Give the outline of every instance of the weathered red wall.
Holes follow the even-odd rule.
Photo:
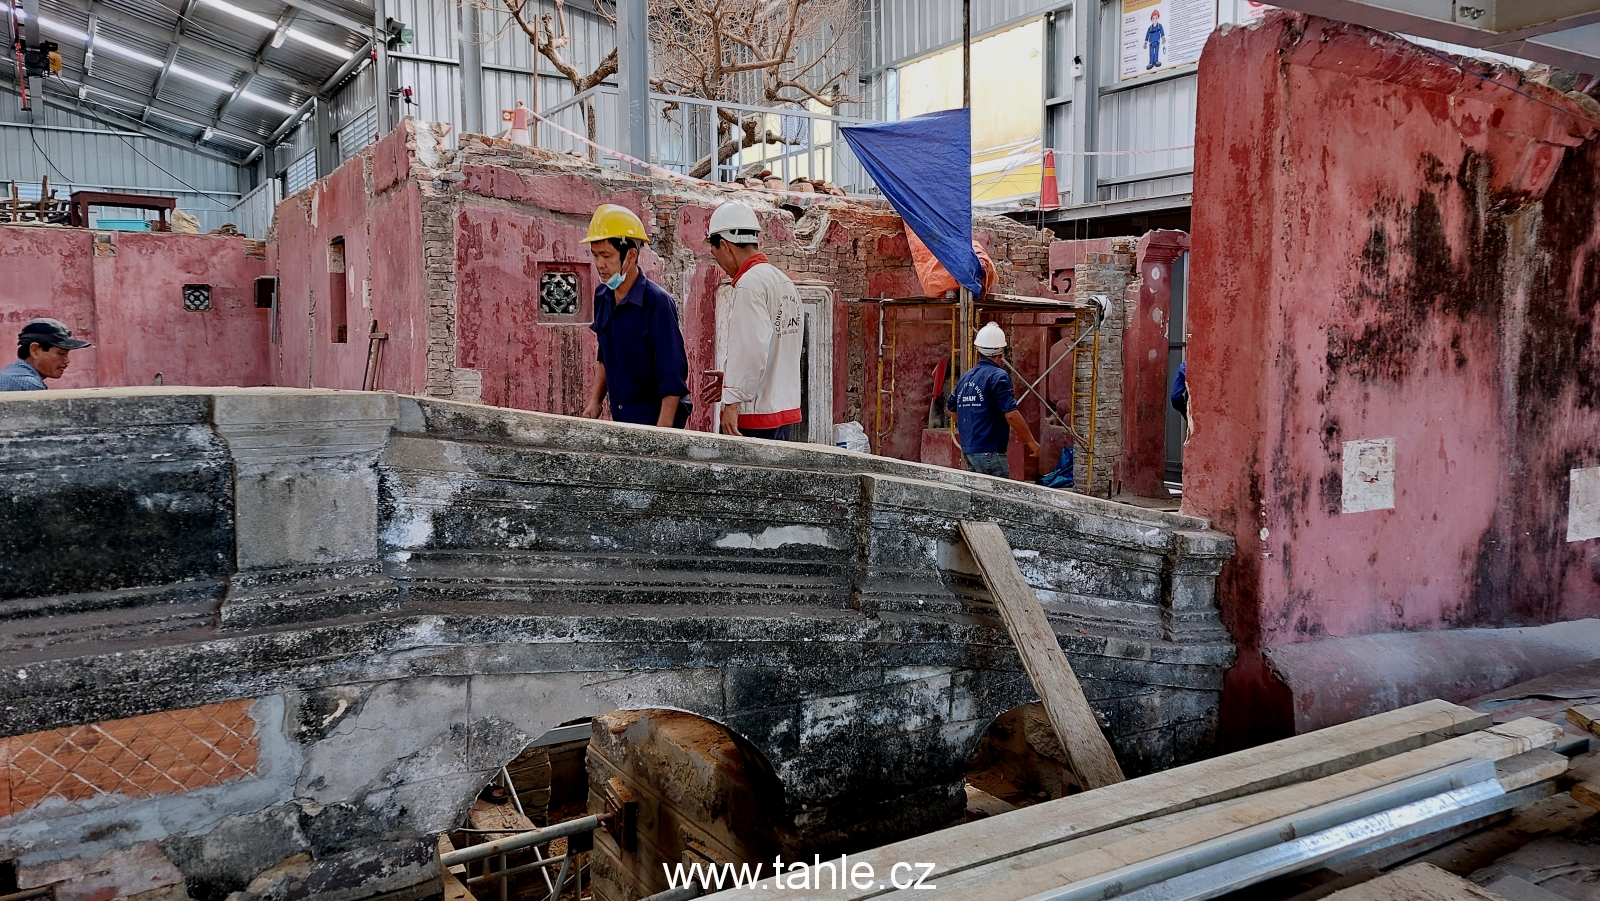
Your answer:
[[[1172,263],[1189,250],[1189,236],[1181,231],[1159,230],[1142,236],[1137,246],[1135,267],[1138,280],[1130,286],[1125,299],[1123,429],[1123,454],[1119,461],[1121,490],[1138,496],[1168,498],[1165,486],[1167,406],[1170,398],[1170,383],[1175,373],[1168,373],[1172,287]]]
[[[85,229],[0,226],[0,318],[8,341],[28,319],[45,316],[60,319],[96,346],[72,352],[66,376],[49,384],[53,388],[149,385],[159,372],[165,385],[250,386],[268,384],[267,311],[254,308],[254,279],[268,271],[260,243],[237,237],[96,232]],[[212,310],[190,312],[183,307],[182,287],[186,284],[210,284]]]
[[[353,156],[326,178],[280,203],[275,218],[270,260],[280,276],[280,343],[273,354],[276,383],[291,387],[362,389],[368,363],[370,333],[375,330],[388,336],[379,346],[375,388],[414,394],[425,393],[427,305],[423,274],[424,255],[420,197],[416,182],[395,169],[396,145],[403,145],[403,134],[396,130],[366,152]],[[331,305],[334,273],[330,272],[329,248],[336,237],[344,239],[347,341],[338,344]]]
[[[1185,449],[1185,511],[1209,517],[1238,541],[1220,588],[1224,615],[1241,649],[1224,696],[1224,728],[1236,743],[1288,731],[1294,701],[1261,653],[1274,645],[1392,631],[1536,624],[1600,615],[1600,547],[1565,540],[1569,469],[1600,465],[1600,350],[1594,332],[1600,285],[1600,238],[1594,202],[1600,171],[1600,125],[1559,92],[1469,61],[1497,85],[1385,33],[1279,12],[1253,28],[1219,32],[1207,45],[1199,86],[1189,359],[1193,431]],[[1344,441],[1391,437],[1396,441],[1395,509],[1344,514],[1341,500]]]

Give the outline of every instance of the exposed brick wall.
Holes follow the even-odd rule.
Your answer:
[[[1109,305],[1099,339],[1099,369],[1093,416],[1092,475],[1089,447],[1081,444],[1075,457],[1075,474],[1078,490],[1097,496],[1109,496],[1123,444],[1123,335],[1128,292],[1135,281],[1134,251],[1138,240],[1134,238],[1111,239],[1111,252],[1087,252],[1076,265],[1075,295],[1081,302],[1104,296]],[[1089,353],[1079,353],[1074,377],[1083,385],[1093,377],[1094,356]],[[1080,403],[1074,408],[1074,428],[1079,435],[1089,436],[1091,412],[1088,404]]]
[[[636,175],[593,165],[580,158],[468,134],[454,151],[441,146],[437,127],[407,119],[395,132],[347,163],[365,184],[366,200],[329,188],[307,193],[323,199],[321,219],[352,218],[351,201],[364,202],[371,216],[391,216],[387,241],[369,241],[367,268],[379,276],[399,268],[416,274],[392,283],[417,296],[400,301],[385,296],[385,311],[372,311],[391,338],[383,346],[380,385],[403,392],[571,415],[579,414],[598,371],[589,305],[596,280],[582,235],[595,205],[612,201],[639,212],[652,236],[642,268],[676,299],[688,354],[691,391],[697,388],[702,371],[716,367],[716,289],[727,280],[702,240],[713,209],[732,197],[748,202],[765,221],[764,251],[794,278],[834,288],[834,419],[863,423],[880,454],[915,460],[924,453],[920,422],[927,417],[933,363],[948,354],[951,330],[934,324],[949,313],[899,310],[882,321],[877,299],[922,296],[901,219],[885,201],[754,191]],[[995,263],[998,293],[1048,294],[1051,234],[1009,219],[981,216],[974,221],[974,236]],[[547,316],[540,311],[538,283],[548,269],[579,272],[583,308],[577,315]],[[309,209],[298,240],[315,250],[328,242],[317,210]],[[394,245],[408,234],[392,204],[410,195],[420,242]],[[1024,373],[1045,365],[1030,331],[1014,360]],[[288,367],[303,354],[285,349],[285,371],[310,371],[310,384],[322,384],[317,366]],[[709,430],[711,409],[695,409],[689,428]],[[1025,413],[1037,435],[1044,429],[1037,410]],[[299,306],[285,305],[287,326],[294,329]],[[343,168],[326,183],[353,184]],[[288,277],[285,290],[293,294],[298,280]],[[1034,475],[1032,460],[1017,475]],[[315,272],[305,293],[315,294]]]

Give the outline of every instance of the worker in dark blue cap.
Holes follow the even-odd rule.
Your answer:
[[[49,318],[39,318],[27,322],[18,336],[17,360],[0,370],[0,391],[23,391],[46,390],[45,379],[60,379],[68,369],[68,351],[91,346],[90,342],[74,337],[72,331],[61,321]]]

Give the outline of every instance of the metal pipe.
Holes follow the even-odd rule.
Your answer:
[[[501,775],[505,786],[511,797],[519,815],[526,819],[526,813],[518,795],[516,788],[509,774],[508,766],[502,766]]]
[[[504,839],[452,851],[440,857],[441,864],[446,867],[486,858],[507,852],[549,842],[555,839],[593,831],[602,824],[602,815],[589,816],[526,832]]]
[[[561,890],[565,883],[573,857],[569,846],[562,858],[562,866],[551,890],[550,901],[559,901],[559,897]]]
[[[1379,840],[1383,835],[1503,795],[1492,761],[1467,759],[1453,762],[1437,769],[1084,879],[1060,888],[1032,896],[1026,901],[1086,901],[1113,896],[1132,898],[1188,899],[1216,896],[1208,891],[1190,895],[1190,889],[1224,880],[1232,890],[1257,880],[1237,882],[1240,876],[1262,862],[1275,868],[1292,859],[1298,861],[1305,850],[1328,858],[1350,846],[1355,838],[1364,844]],[[1311,841],[1332,835],[1340,838]]]
[[[541,859],[531,863],[522,864],[503,871],[491,871],[465,880],[465,884],[472,885],[497,880],[503,875],[509,877],[553,866],[561,860],[561,858],[550,857]]]

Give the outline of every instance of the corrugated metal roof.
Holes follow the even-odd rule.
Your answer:
[[[61,45],[63,77],[46,82],[49,93],[74,97],[86,87],[85,101],[139,118],[178,137],[196,138],[209,126],[216,126],[214,149],[243,156],[253,149],[246,141],[222,137],[220,132],[232,132],[264,143],[310,98],[310,88],[323,84],[365,44],[367,37],[331,20],[343,17],[361,23],[373,21],[372,8],[350,0],[315,0],[323,15],[288,6],[283,0],[39,0],[45,36]],[[97,17],[92,68],[86,75],[85,66],[91,8]],[[279,47],[270,46],[278,23],[287,21],[288,32]],[[14,65],[0,66],[0,77],[12,80]],[[171,56],[171,66],[162,78],[162,65]]]
[[[869,28],[875,36],[871,65],[875,68],[895,66],[961,40],[962,36],[962,0],[867,0]],[[1063,0],[984,0],[971,4],[971,33],[974,38],[1004,26],[1063,6]]]

